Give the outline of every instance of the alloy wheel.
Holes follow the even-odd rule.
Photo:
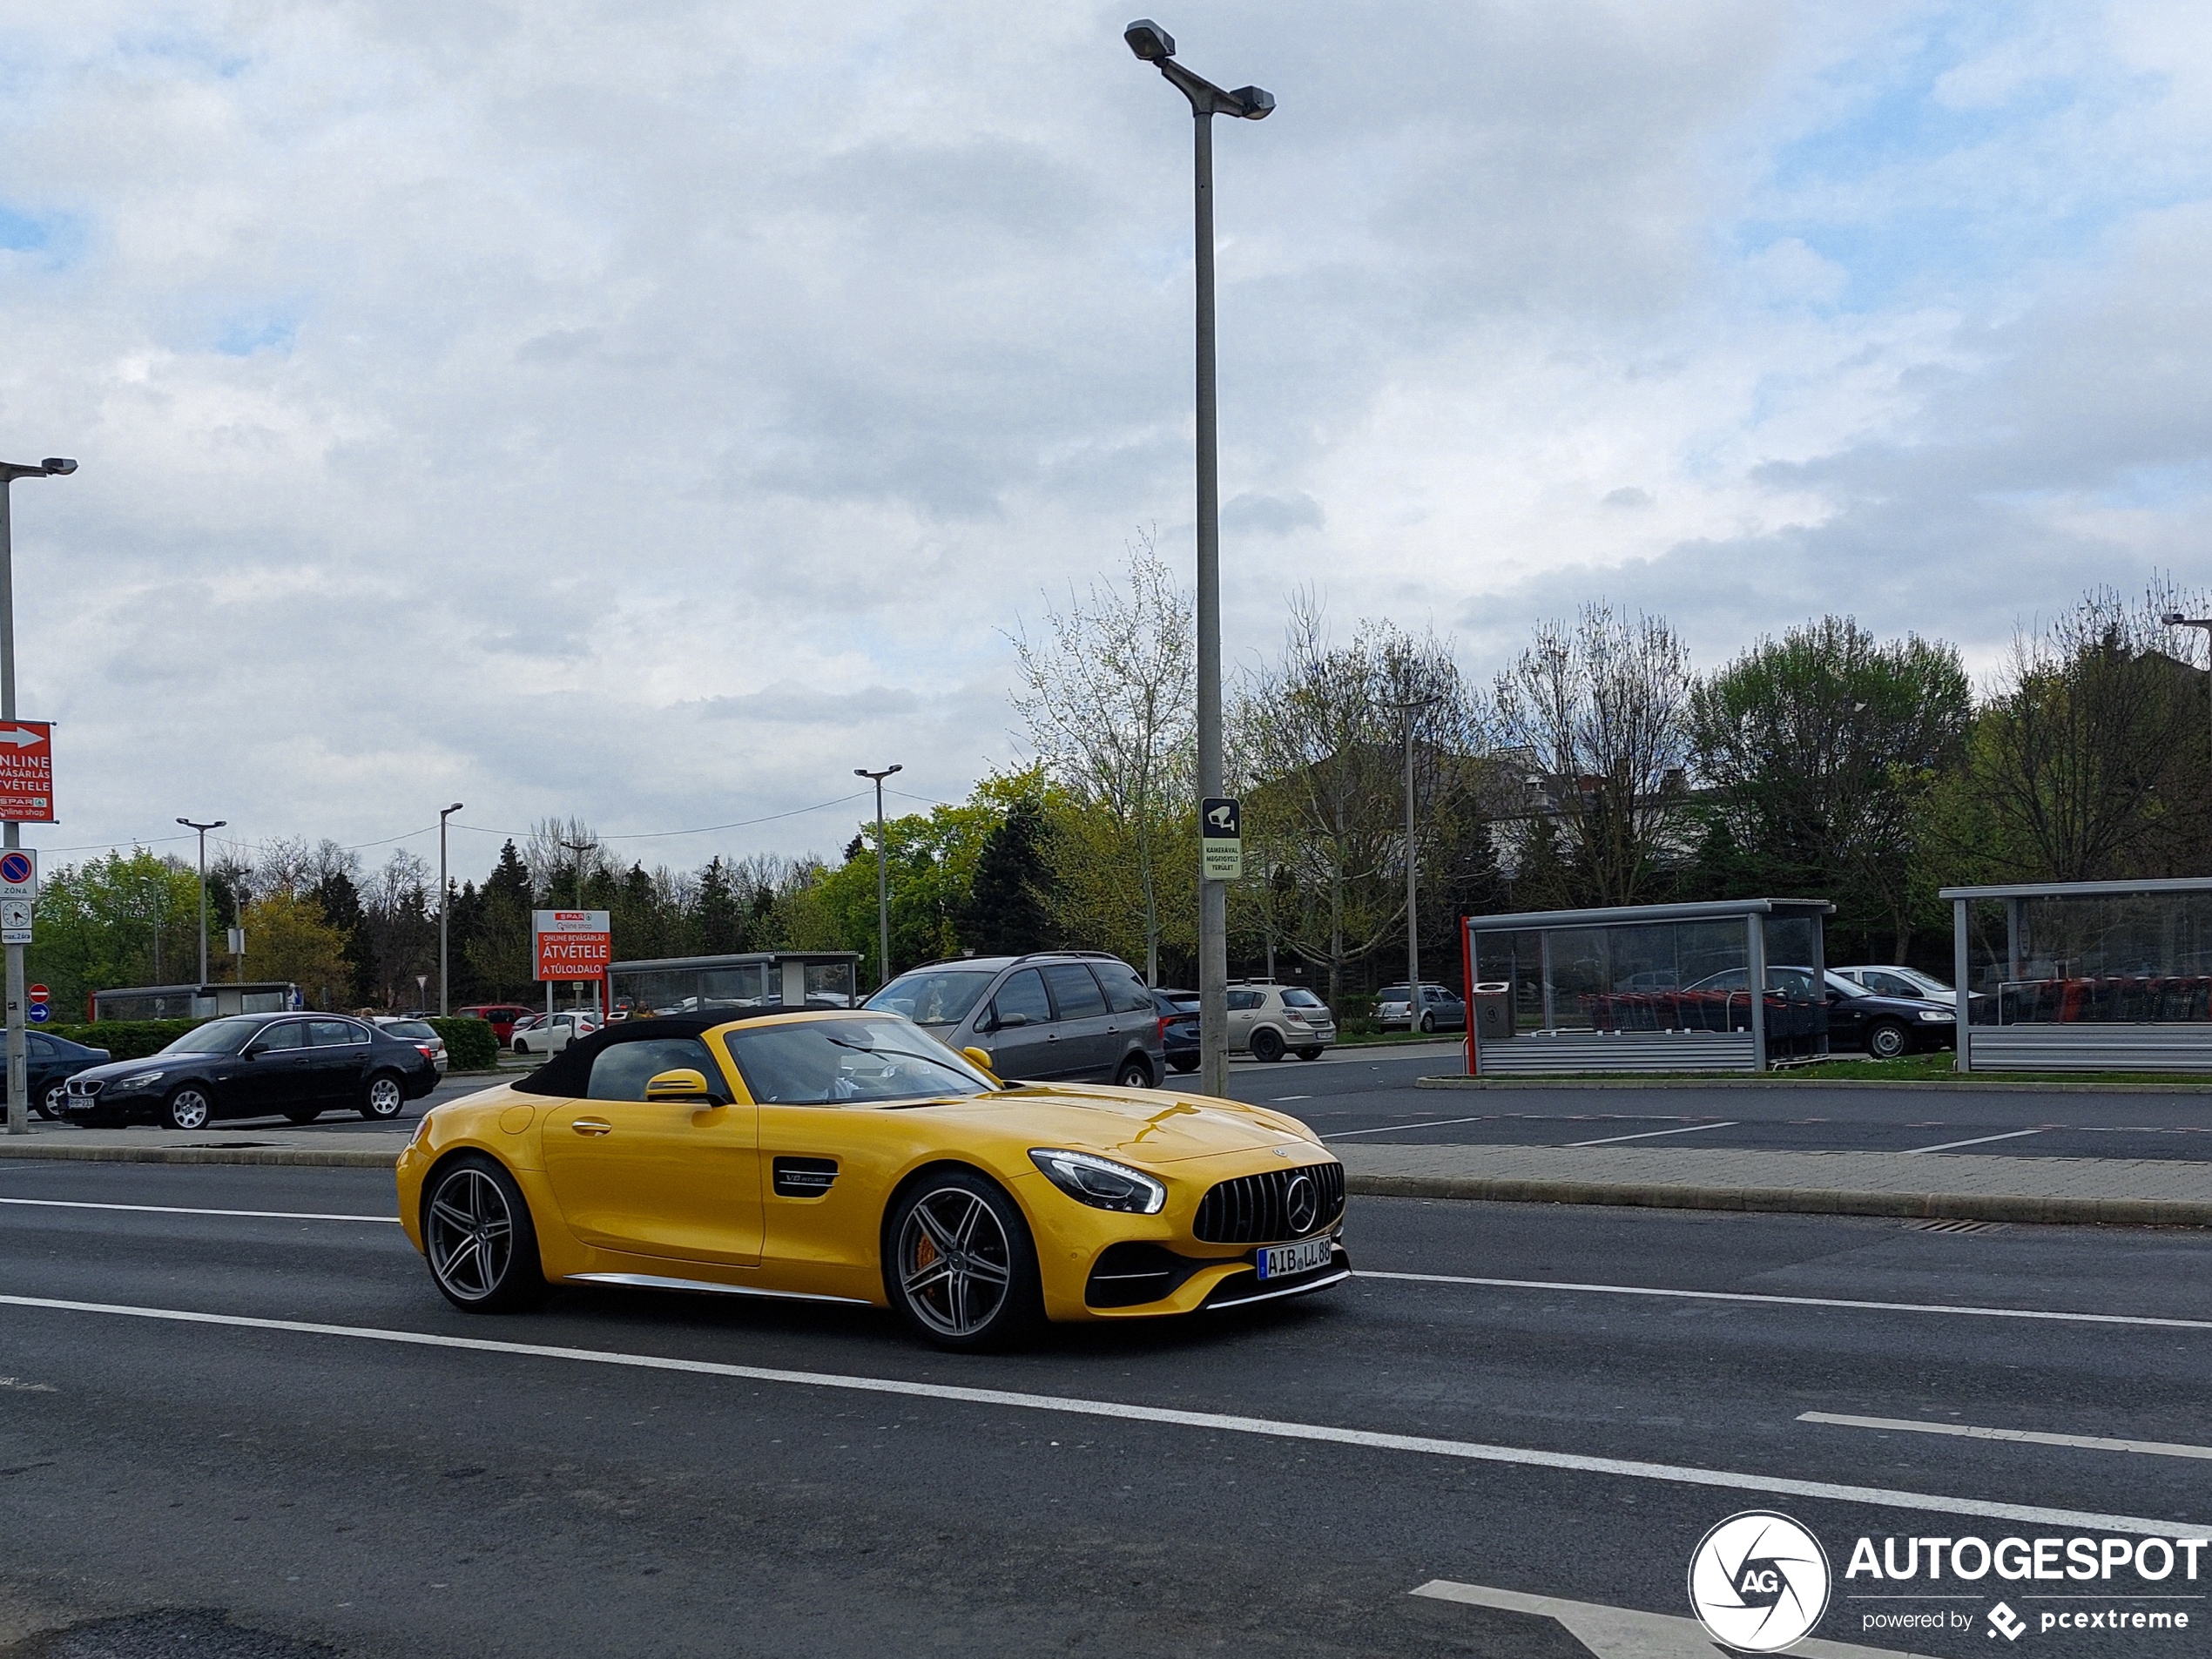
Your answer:
[[[56,1083],[44,1095],[41,1109],[43,1116],[49,1121],[57,1121],[64,1116],[66,1092],[66,1084]]]
[[[370,1081],[367,1094],[365,1115],[373,1119],[383,1120],[396,1117],[405,1103],[403,1092],[398,1080],[387,1076],[380,1076]]]
[[[170,1127],[181,1130],[196,1130],[206,1126],[212,1114],[212,1107],[207,1096],[195,1087],[179,1089],[168,1101],[165,1115]]]
[[[488,1171],[463,1165],[442,1180],[426,1212],[424,1230],[430,1264],[442,1289],[460,1302],[479,1302],[492,1297],[502,1284],[513,1251],[514,1219],[505,1195]]]
[[[993,1208],[975,1193],[961,1187],[948,1187],[928,1193],[913,1206],[900,1228],[896,1259],[900,1285],[908,1306],[925,1326],[946,1337],[966,1338],[981,1331],[995,1320],[1010,1294],[1014,1266],[1012,1251],[1004,1227]]]

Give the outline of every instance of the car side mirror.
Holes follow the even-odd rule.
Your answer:
[[[1826,992],[1826,1001],[1831,1005],[1838,1004],[1845,1000],[1845,992],[1831,988]]]
[[[981,1070],[995,1082],[1000,1081],[993,1068],[993,1057],[988,1051],[980,1047],[969,1046],[961,1049],[962,1055],[971,1063]]]
[[[994,1029],[1024,1027],[1028,1023],[1028,1015],[1015,1012],[995,1017]]]
[[[648,1102],[697,1100],[709,1096],[711,1093],[706,1078],[699,1070],[691,1068],[678,1068],[656,1075],[646,1083],[645,1098]]]
[[[268,1051],[268,1045],[263,1042],[256,1042],[246,1046],[243,1052],[243,1057],[249,1060],[256,1059]]]

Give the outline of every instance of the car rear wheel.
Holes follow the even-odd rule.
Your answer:
[[[1116,1082],[1117,1086],[1134,1089],[1148,1089],[1154,1086],[1153,1072],[1148,1062],[1143,1056],[1132,1055],[1126,1059],[1116,1075]]]
[[[468,1152],[435,1170],[424,1193],[421,1224],[426,1254],[437,1288],[457,1307],[471,1312],[494,1312],[524,1308],[543,1299],[549,1288],[543,1279],[534,1229],[525,1199],[510,1174],[489,1156]]]
[[[1882,1021],[1870,1028],[1866,1040],[1868,1053],[1876,1059],[1889,1060],[1901,1057],[1910,1047],[1910,1036],[1904,1027],[1893,1022]]]
[[[893,1305],[918,1333],[941,1347],[970,1352],[1000,1346],[1029,1329],[1041,1317],[1041,1291],[1034,1248],[1025,1221],[1013,1200],[994,1183],[972,1170],[954,1170],[923,1178],[896,1203],[887,1226],[887,1290]]]
[[[1297,1051],[1301,1061],[1309,1062],[1318,1060],[1324,1051],[1320,1047],[1307,1047]]]
[[[66,1083],[57,1083],[49,1088],[39,1100],[38,1108],[40,1116],[49,1121],[59,1121],[64,1115]]]
[[[398,1116],[405,1103],[405,1093],[400,1079],[389,1074],[380,1074],[369,1079],[360,1109],[361,1116],[372,1121],[388,1121]]]
[[[1424,1011],[1420,1021],[1420,1030],[1424,1033],[1433,1033],[1436,1028],[1436,1022],[1433,1013]]]
[[[162,1123],[171,1130],[190,1131],[204,1129],[212,1118],[212,1103],[207,1095],[197,1086],[187,1085],[172,1091],[165,1103],[162,1112]]]
[[[1254,1032],[1251,1041],[1251,1052],[1255,1059],[1265,1062],[1273,1062],[1281,1060],[1285,1050],[1283,1038],[1273,1030],[1264,1028]]]

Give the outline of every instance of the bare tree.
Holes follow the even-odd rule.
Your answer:
[[[564,887],[571,899],[581,885],[614,871],[613,862],[596,832],[582,819],[548,817],[532,825],[520,853],[529,872],[534,891],[557,899]]]
[[[1686,799],[1686,770],[1692,753],[1688,711],[1694,677],[1687,649],[1662,619],[1644,615],[1625,619],[1602,603],[1584,607],[1575,624],[1547,623],[1512,667],[1495,679],[1496,711],[1502,740],[1530,756],[1543,797],[1526,826],[1528,836],[1549,836],[1555,826],[1567,835],[1566,865],[1582,898],[1602,906],[1634,903],[1648,887],[1661,860],[1676,847]]]
[[[1332,643],[1320,602],[1308,591],[1293,595],[1285,646],[1275,665],[1246,676],[1236,704],[1231,759],[1246,793],[1245,833],[1266,876],[1263,923],[1271,938],[1327,974],[1331,1000],[1340,995],[1346,965],[1403,936],[1406,860],[1425,859],[1450,806],[1460,801],[1469,778],[1467,758],[1479,744],[1484,713],[1443,640],[1408,635],[1386,623],[1363,623],[1349,646]],[[1416,844],[1408,846],[1404,828],[1404,709],[1413,705]]]
[[[1021,686],[1012,698],[1035,755],[1079,806],[1098,813],[1108,835],[1082,837],[1085,860],[1101,880],[1070,883],[1076,890],[1117,889],[1142,920],[1148,982],[1157,983],[1163,852],[1174,835],[1174,819],[1190,807],[1195,765],[1195,632],[1190,595],[1176,583],[1147,530],[1129,549],[1126,588],[1094,582],[1085,599],[1070,589],[1066,610],[1047,609],[1041,637],[1032,637],[1025,628],[1009,637],[1020,657]]]

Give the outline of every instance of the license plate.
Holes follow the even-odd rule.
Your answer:
[[[1264,1281],[1305,1273],[1328,1265],[1332,1259],[1332,1240],[1325,1236],[1284,1245],[1263,1248],[1257,1253],[1258,1277]]]

